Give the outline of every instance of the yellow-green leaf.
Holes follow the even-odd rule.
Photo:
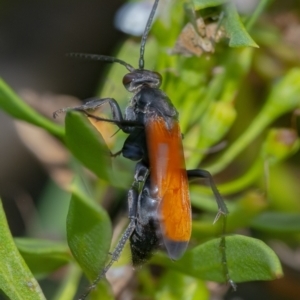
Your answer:
[[[20,254],[14,242],[8,226],[5,214],[3,210],[2,202],[0,200],[0,271],[0,289],[12,300],[41,300],[46,299],[43,294],[37,282],[30,271],[24,260]]]

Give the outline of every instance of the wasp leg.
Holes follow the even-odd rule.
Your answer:
[[[136,227],[137,202],[138,202],[139,195],[136,182],[135,180],[132,186],[128,193],[128,215],[130,222],[125,231],[122,235],[114,250],[111,254],[111,258],[109,262],[98,275],[97,277],[88,288],[86,292],[80,296],[79,300],[84,300],[89,295],[92,290],[96,288],[100,280],[104,278],[107,272],[110,268],[114,262],[118,260],[123,249],[126,243],[129,239],[134,231]]]
[[[229,272],[227,261],[226,248],[226,239],[224,235],[223,235],[220,240],[219,247],[220,247],[220,251],[222,255],[222,260],[223,272],[226,279],[227,283],[229,283],[233,290],[236,291],[237,290],[237,286],[235,282],[231,279]],[[223,224],[223,230],[225,230],[226,224],[226,218]]]
[[[53,113],[53,117],[56,118],[59,113],[65,113],[73,110],[82,112],[89,117],[94,119],[100,121],[110,122],[115,124],[122,130],[127,133],[130,127],[144,127],[140,123],[130,120],[125,120],[123,117],[120,106],[115,99],[111,98],[106,98],[100,99],[96,98],[98,99],[93,99],[80,106],[63,108],[58,110]],[[89,111],[93,111],[107,103],[110,105],[112,115],[112,119],[102,118],[94,115]]]
[[[148,176],[149,172],[148,168],[144,165],[142,163],[138,163],[135,170],[134,181],[128,193],[127,202],[128,200],[128,217],[130,222],[125,231],[122,235],[120,239],[113,252],[110,253],[111,257],[110,261],[105,267],[98,275],[97,277],[88,288],[86,292],[80,296],[79,300],[84,300],[89,294],[93,289],[95,289],[100,280],[105,277],[106,274],[114,262],[118,260],[123,249],[126,243],[130,238],[136,228],[136,220],[137,216],[138,204],[140,194],[139,190],[144,188],[144,184]],[[140,188],[140,184],[142,181],[142,188]]]
[[[192,170],[187,170],[187,174],[189,179],[196,178],[202,178],[206,180],[212,191],[215,197],[218,207],[218,213],[214,221],[214,223],[218,220],[221,215],[227,216],[226,215],[228,214],[228,210],[225,203],[216,186],[211,175],[208,171],[200,169],[196,169]]]
[[[111,98],[102,98],[104,99],[93,98],[82,105],[74,107],[69,107],[63,108],[58,110],[53,113],[53,117],[56,118],[59,113],[65,113],[72,110],[86,112],[93,110],[95,110],[101,106],[107,103],[110,105],[111,111],[113,116],[113,120],[120,121],[124,120],[123,119],[122,113],[120,108],[119,105],[115,99]]]
[[[135,228],[135,219],[132,219],[129,224],[118,243],[115,249],[112,253],[111,255],[111,259],[107,265],[105,267],[99,274],[95,280],[93,282],[88,288],[86,292],[80,296],[79,300],[84,300],[89,294],[92,290],[96,288],[97,284],[99,283],[102,278],[104,278],[107,272],[114,262],[118,260],[121,253],[128,239],[129,239],[133,232]]]
[[[198,178],[202,178],[206,180],[211,188],[215,197],[218,207],[218,213],[216,217],[215,218],[214,223],[218,220],[221,215],[223,215],[223,234],[221,238],[220,243],[219,245],[222,256],[222,262],[223,270],[226,280],[231,286],[234,290],[238,289],[236,285],[229,275],[229,271],[227,263],[226,248],[226,238],[225,240],[227,214],[229,213],[225,203],[216,186],[211,175],[208,171],[200,169],[196,169],[192,170],[187,170],[187,174],[189,179]]]
[[[89,101],[82,105],[75,107],[68,107],[58,110],[53,113],[53,117],[56,118],[59,113],[63,113],[74,110],[81,112],[87,116],[87,117],[97,121],[109,122],[114,124],[118,126],[121,130],[129,135],[126,140],[121,150],[120,150],[115,153],[111,153],[111,157],[115,157],[121,154],[125,157],[132,160],[136,161],[142,159],[144,155],[145,150],[145,139],[144,126],[141,122],[137,122],[134,110],[131,107],[126,109],[125,116],[125,120],[122,113],[118,103],[112,98],[104,98],[102,99],[93,99]],[[112,119],[103,118],[95,115],[90,112],[94,110],[107,103],[110,105],[112,115]]]

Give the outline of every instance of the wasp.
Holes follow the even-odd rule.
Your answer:
[[[92,54],[74,53],[70,56],[122,64],[129,72],[123,78],[123,85],[133,96],[123,115],[118,102],[112,98],[95,99],[77,107],[60,109],[54,113],[54,117],[60,112],[72,110],[83,112],[86,116],[95,120],[113,123],[128,135],[121,150],[114,155],[122,154],[126,158],[137,162],[132,186],[128,193],[128,210],[129,224],[112,254],[111,260],[99,274],[88,290],[80,299],[85,299],[89,293],[105,275],[110,267],[118,258],[125,244],[129,239],[132,253],[133,265],[139,265],[148,260],[155,249],[164,248],[172,260],[179,260],[187,249],[191,234],[191,205],[189,191],[189,180],[195,178],[204,178],[211,188],[218,206],[218,212],[215,221],[222,215],[226,216],[228,211],[224,202],[214,183],[211,175],[208,171],[200,169],[186,170],[182,141],[182,135],[179,124],[179,114],[169,98],[160,88],[162,81],[162,76],[157,72],[144,69],[144,55],[145,45],[159,0],[155,0],[144,31],[141,41],[139,62],[137,69],[124,61],[114,57]],[[112,115],[112,119],[106,119],[94,115],[90,112],[106,104],[109,104]]]

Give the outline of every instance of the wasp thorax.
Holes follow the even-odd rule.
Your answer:
[[[126,74],[123,78],[123,84],[128,91],[133,92],[145,86],[153,88],[159,88],[161,84],[162,80],[162,76],[157,72],[155,72],[147,70],[141,70],[137,69],[130,73]]]

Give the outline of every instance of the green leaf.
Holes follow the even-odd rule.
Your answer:
[[[258,46],[248,33],[240,19],[235,7],[231,2],[230,2],[225,5],[224,6],[225,15],[223,23],[228,34],[230,38],[229,45],[231,47],[258,47]]]
[[[82,162],[85,166],[91,170],[100,178],[105,180],[109,180],[110,160],[110,152],[106,144],[101,135],[82,113],[71,111],[69,111],[66,116],[65,120],[66,132],[66,142],[70,150],[76,158]]]
[[[200,300],[210,299],[209,291],[208,290],[206,284],[202,281],[189,276],[186,276],[181,273],[172,270],[168,270],[163,276],[159,282],[159,286],[157,290],[156,288],[155,299],[163,299],[172,300],[189,299],[193,300],[202,299]]]
[[[235,283],[257,280],[272,280],[282,276],[282,271],[279,259],[271,248],[261,241],[253,238],[238,235],[226,237],[226,252],[228,269],[231,278]],[[220,239],[214,239],[187,252],[181,260],[174,262],[157,255],[151,260],[154,262],[182,272],[188,275],[205,280],[220,282],[226,281],[222,265],[222,256],[220,246]]]
[[[77,264],[71,264],[63,283],[55,296],[53,300],[68,300],[79,299],[76,297],[76,293],[82,294],[87,286],[81,290],[78,291],[79,281],[82,273]],[[91,300],[111,300],[115,299],[112,291],[111,287],[107,281],[103,280],[97,284],[96,288],[91,291],[89,298]]]
[[[197,10],[204,9],[209,7],[213,7],[221,5],[230,1],[231,0],[194,0],[192,1],[193,3],[196,11]]]
[[[269,94],[267,100],[262,109],[260,109],[259,114],[254,118],[252,122],[239,138],[235,140],[219,158],[217,162],[209,166],[209,171],[214,174],[222,170],[240,153],[251,144],[258,135],[261,134],[266,127],[280,116],[299,107],[300,103],[299,92],[300,94],[300,67],[291,69],[274,85]],[[285,98],[285,102],[281,100]]]
[[[268,205],[267,201],[261,193],[252,191],[244,194],[244,195],[240,200],[235,202],[235,204],[230,211],[229,216],[228,214],[226,226],[228,232],[232,232],[239,228],[249,227],[253,219],[258,215],[262,213],[262,211],[267,209]]]
[[[229,46],[232,47],[258,47],[258,46],[248,33],[240,19],[239,15],[234,4],[229,0],[193,0],[193,5],[194,3],[195,10],[199,10],[211,7],[215,7],[223,4],[223,8],[225,15],[223,23],[227,33],[230,37]]]
[[[79,187],[79,184],[74,184],[72,188],[72,195],[67,220],[67,235],[68,243],[74,257],[90,280],[94,279],[101,270],[105,263],[110,246],[112,232],[109,218],[106,212],[91,199],[82,192]]]
[[[275,212],[289,213],[291,212],[300,214],[300,203],[299,198],[300,190],[299,179],[292,170],[294,167],[288,164],[283,164],[281,163],[270,167],[269,174],[269,182],[268,199],[271,200],[269,204],[271,209]]]
[[[19,253],[11,235],[3,209],[2,203],[0,200],[0,242],[1,240],[0,249],[0,289],[12,300],[26,300],[45,299],[45,298],[37,282],[31,273],[28,267]]]
[[[238,201],[226,203],[229,213],[227,217],[226,224],[226,228],[228,232],[233,232],[237,229],[247,227],[249,227],[253,219],[258,215],[269,206],[268,205],[266,200],[260,193],[252,192],[247,193],[241,198]],[[223,221],[222,217],[217,223],[213,224],[213,219],[217,213],[217,206],[214,198],[209,199],[202,195],[200,193],[198,202],[194,202],[195,199],[193,199],[192,204],[197,203],[195,206],[203,210],[214,212],[214,215],[210,215],[209,218],[205,214],[200,220],[194,219],[192,225],[192,237],[198,240],[202,240],[205,238],[210,238],[219,234],[222,232]],[[192,193],[193,197],[196,193]]]
[[[281,233],[300,233],[300,213],[293,213],[271,212],[265,212],[256,217],[252,222],[250,226],[256,229],[270,232]]]
[[[73,263],[69,265],[66,276],[65,276],[63,281],[56,293],[54,297],[51,299],[56,300],[73,300],[75,297],[78,288],[82,273],[80,268],[79,268],[78,264]]]
[[[0,107],[6,112],[13,117],[17,119],[22,120],[45,129],[52,134],[57,136],[63,139],[64,133],[64,129],[60,126],[52,122],[38,113],[34,110],[21,99],[1,78],[0,80]]]
[[[115,299],[111,288],[107,281],[103,280],[97,284],[97,285],[96,289],[91,292],[90,297],[91,300],[100,300],[98,299],[105,300],[111,300]]]
[[[42,240],[25,238],[16,238],[15,242],[22,256],[30,269],[35,276],[40,278],[45,276],[66,264],[71,260],[69,249],[66,244],[46,240]]]

